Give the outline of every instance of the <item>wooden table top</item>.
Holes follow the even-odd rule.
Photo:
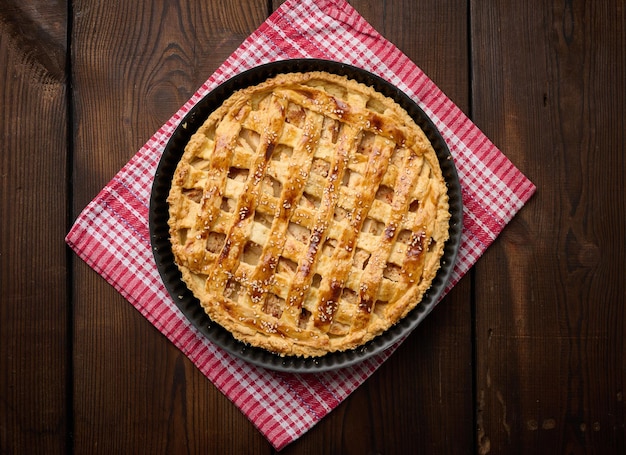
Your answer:
[[[626,8],[623,1],[530,1],[350,0],[351,4],[381,33],[409,56],[537,186],[537,192],[480,260],[398,351],[338,408],[281,453],[367,454],[448,453],[626,453],[624,420],[626,289],[626,111]],[[79,212],[133,155],[280,2],[264,0],[220,1],[82,1],[6,0],[0,3],[0,211],[0,454],[59,453],[274,453],[272,446],[235,407],[167,339],[65,245],[63,238]]]

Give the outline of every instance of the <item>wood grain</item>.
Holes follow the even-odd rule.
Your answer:
[[[470,360],[472,356],[471,285],[469,277],[456,286],[425,321],[378,371],[337,409],[311,430],[309,434],[286,448],[283,452],[287,454],[308,453],[345,454],[379,453],[392,454],[421,453],[454,454],[471,452],[474,442],[472,370]],[[384,3],[352,0],[352,4],[367,21],[411,58],[463,109],[469,110],[468,100],[467,17],[464,2],[414,2],[388,1]],[[448,56],[456,65],[440,65],[442,55]],[[442,21],[433,21],[431,17],[442,17]]]
[[[413,60],[539,188],[532,200],[522,209],[473,269],[378,371],[328,416],[280,454],[528,453],[626,454],[624,419],[626,290],[626,154],[626,9],[620,0],[597,2],[558,1],[442,2],[431,0],[349,0],[365,19]],[[247,419],[184,356],[94,271],[68,251],[63,241],[72,220],[130,158],[282,0],[204,1],[74,1],[6,0],[0,3],[0,258],[0,453],[171,453],[268,454],[276,452]]]
[[[370,419],[373,438],[371,449],[383,453],[420,453],[424,452],[457,454],[470,452],[473,444],[473,396],[471,363],[461,360],[471,358],[471,284],[468,276],[441,303],[392,358],[371,378],[369,390],[372,403]],[[388,1],[382,4],[352,1],[352,5],[384,36],[392,42],[410,58],[463,110],[469,110],[468,98],[467,17],[464,2],[412,2]],[[442,56],[446,56],[455,65],[440,65]],[[397,384],[406,384],[401,391]]]
[[[75,182],[74,215],[78,213],[171,115],[182,105],[226,58],[265,18],[267,5],[265,1],[231,2],[131,2],[119,1],[100,3],[78,1],[73,3],[73,64],[75,136],[74,164]],[[74,345],[75,421],[74,443],[76,453],[268,453],[272,448],[239,410],[228,400],[164,337],[96,273],[81,262],[76,265],[74,281],[75,309]]]
[[[67,447],[68,415],[66,388],[69,372],[67,358],[67,258],[63,238],[67,227],[66,202],[67,176],[67,111],[65,70],[66,58],[66,12],[64,3],[6,1],[1,9],[0,24],[0,134],[3,143],[0,158],[0,357],[0,453],[64,453]]]
[[[472,2],[473,112],[476,122],[538,186],[538,192],[476,267],[476,340],[479,411],[479,453],[624,453],[624,308],[626,267],[623,260],[625,228],[624,157],[624,10],[620,2],[544,2],[539,8],[518,2],[504,2],[496,9],[479,2]]]

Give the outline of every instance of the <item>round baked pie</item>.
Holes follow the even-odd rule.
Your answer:
[[[211,114],[188,143],[176,169],[168,199],[170,237],[175,260],[184,281],[210,317],[242,341],[278,354],[310,357],[355,348],[380,335],[418,305],[438,271],[449,229],[448,191],[435,152],[428,139],[403,108],[370,87],[336,74],[321,72],[285,73],[236,92]]]

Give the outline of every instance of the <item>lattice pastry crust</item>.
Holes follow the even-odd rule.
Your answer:
[[[447,189],[435,152],[422,130],[398,104],[369,87],[346,78],[323,72],[283,74],[235,93],[213,112],[189,141],[174,176],[168,200],[170,233],[174,257],[184,280],[212,320],[222,325],[240,340],[282,355],[316,356],[357,347],[385,331],[418,305],[436,274],[448,235],[449,216]]]

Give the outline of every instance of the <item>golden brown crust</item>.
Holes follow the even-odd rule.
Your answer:
[[[399,105],[369,87],[346,78],[323,72],[284,74],[233,94],[211,115],[191,139],[176,170],[168,199],[170,215],[169,222],[173,253],[184,280],[210,317],[240,340],[282,355],[316,356],[357,347],[387,330],[417,305],[438,271],[444,244],[448,237],[448,195],[436,154],[422,131]]]

